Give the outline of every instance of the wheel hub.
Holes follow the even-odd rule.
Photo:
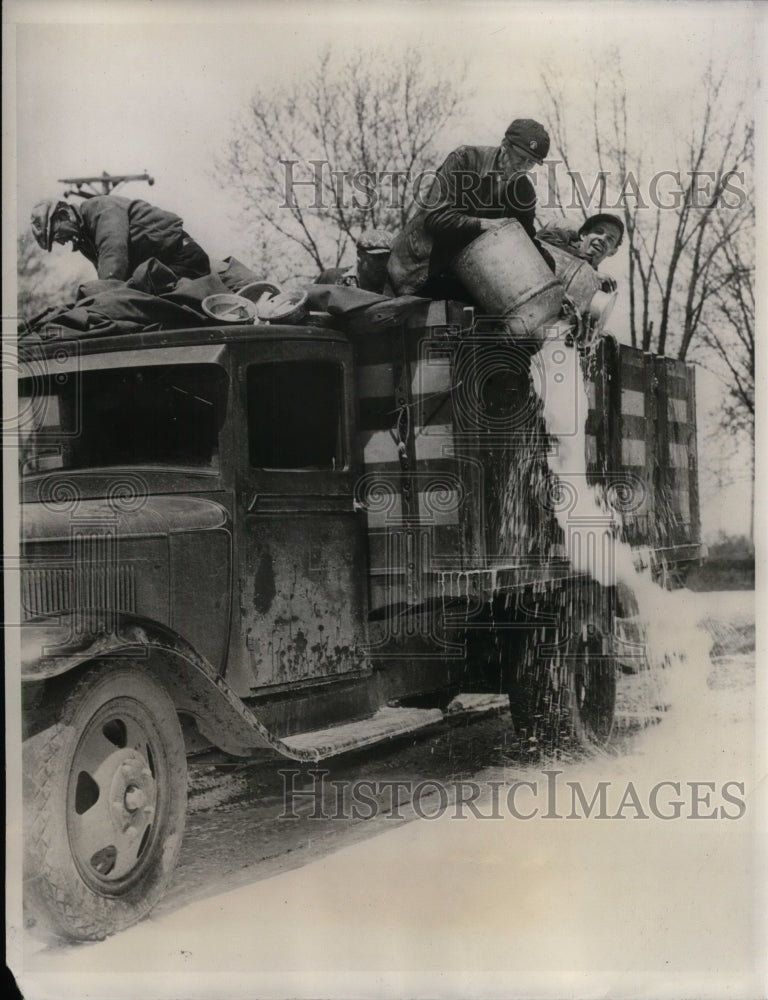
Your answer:
[[[129,875],[140,863],[149,831],[154,823],[157,806],[157,784],[146,754],[134,746],[116,747],[97,736],[86,742],[75,768],[76,790],[69,821],[70,839],[74,853],[85,876],[95,879],[104,889]],[[81,786],[89,791],[78,801],[77,789]]]
[[[155,782],[145,758],[135,750],[127,749],[115,752],[104,765],[111,765],[112,777],[109,786],[110,814],[115,831],[133,839],[141,833],[151,821],[155,810],[156,791]]]
[[[146,804],[146,796],[143,790],[132,784],[126,791],[124,799],[125,808],[130,812],[134,812]]]

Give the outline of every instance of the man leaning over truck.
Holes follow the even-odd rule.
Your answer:
[[[158,259],[178,277],[198,278],[211,273],[208,255],[185,231],[181,217],[140,200],[114,195],[101,195],[88,198],[78,206],[62,200],[49,199],[39,202],[32,211],[31,220],[33,235],[42,249],[50,251],[54,243],[72,244],[72,249],[80,251],[96,268],[99,279],[128,280],[137,266],[153,257]]]
[[[550,143],[549,134],[538,121],[517,118],[508,127],[499,146],[462,146],[452,151],[436,172],[428,190],[417,192],[417,211],[395,238],[388,266],[390,286],[395,295],[413,294],[438,299],[468,299],[468,295],[450,269],[450,262],[457,253],[484,232],[502,225],[507,219],[517,219],[554,271],[554,266],[545,251],[535,240],[536,192],[527,172],[546,158]]]

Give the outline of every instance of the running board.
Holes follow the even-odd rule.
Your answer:
[[[398,707],[382,707],[372,716],[367,719],[286,737],[280,741],[286,756],[305,760],[310,759],[316,761],[376,744],[391,739],[403,736],[441,723],[448,719],[453,721],[469,715],[498,711],[509,707],[506,695],[483,693],[458,695],[444,711],[438,708],[426,709]]]

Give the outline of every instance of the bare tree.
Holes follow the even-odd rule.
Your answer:
[[[721,270],[720,283],[715,295],[714,308],[703,322],[702,341],[721,363],[728,376],[728,401],[723,416],[726,426],[736,430],[752,430],[755,418],[755,293],[754,289],[755,267],[747,255],[751,247],[729,240],[724,252],[725,264]]]
[[[314,271],[339,264],[352,240],[365,228],[401,228],[410,202],[406,188],[418,172],[435,166],[436,141],[444,128],[464,107],[463,73],[454,66],[441,78],[426,68],[417,49],[411,49],[390,59],[380,52],[362,52],[340,61],[326,50],[312,69],[286,87],[263,88],[255,92],[246,111],[235,124],[232,137],[218,167],[222,185],[238,190],[261,240],[272,242],[275,266],[290,264]]]
[[[642,123],[659,117],[639,112],[636,97],[627,86],[618,52],[594,67],[589,124],[574,120],[566,82],[550,71],[542,78],[555,154],[563,161],[556,208],[563,214],[566,201],[583,217],[599,209],[616,212],[624,220],[628,253],[629,332],[634,347],[696,359],[721,377],[726,399],[719,411],[718,451],[732,455],[740,451],[738,437],[747,443],[752,459],[747,475],[754,480],[754,277],[753,124],[727,74],[706,66],[690,108],[670,104],[669,115],[678,118],[661,143]],[[682,137],[677,149],[670,141],[670,134]],[[724,449],[723,436],[731,443]]]
[[[589,126],[581,128],[574,144],[574,123],[567,120],[568,103],[565,82],[550,70],[542,78],[556,153],[565,167],[565,183],[582,218],[597,210],[614,210],[622,216],[626,228],[628,251],[629,328],[632,345],[664,354],[673,345],[678,357],[684,360],[697,333],[701,331],[727,273],[727,247],[749,225],[754,214],[749,192],[753,126],[742,106],[729,104],[724,91],[725,73],[717,74],[710,65],[703,73],[699,105],[692,111],[684,148],[670,163],[671,149],[653,155],[653,143],[642,129],[642,115],[629,111],[630,99],[619,56],[616,52],[608,62],[595,66]],[[583,178],[595,178],[590,187]],[[560,210],[564,200],[560,190]]]
[[[750,543],[753,537],[754,516],[755,426],[755,279],[753,228],[747,227],[738,232],[738,238],[729,238],[724,244],[724,251],[718,263],[717,283],[712,305],[701,321],[701,349],[697,351],[697,358],[719,375],[725,386],[725,401],[719,413],[720,427],[732,441],[734,435],[747,440],[749,447],[751,494]]]
[[[24,232],[17,239],[17,307],[18,315],[22,328],[37,316],[48,310],[62,306],[74,299],[74,286],[72,278],[63,278],[55,261],[50,260],[47,254],[37,246],[31,232]]]

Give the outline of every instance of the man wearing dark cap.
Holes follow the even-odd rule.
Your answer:
[[[604,259],[615,254],[622,241],[624,233],[624,225],[618,216],[608,213],[599,213],[588,218],[578,230],[572,227],[553,224],[547,225],[538,231],[537,238],[543,242],[559,248],[572,255],[588,261],[596,271]],[[612,278],[606,276],[603,281],[609,286],[608,290],[615,290],[615,283]]]
[[[210,273],[209,258],[200,246],[184,231],[182,218],[141,200],[112,195],[90,197],[77,206],[62,200],[45,200],[38,203],[32,211],[31,221],[33,234],[41,248],[50,251],[54,243],[72,244],[72,249],[80,251],[96,268],[99,279],[128,280],[137,266],[150,258],[157,258],[179,277],[197,278]]]
[[[357,287],[372,292],[381,293],[387,281],[387,265],[391,250],[393,236],[390,232],[381,229],[365,230],[356,242],[357,258],[355,265],[348,268],[341,267],[325,269],[316,280],[315,284],[333,284]]]
[[[450,260],[461,250],[483,232],[501,225],[508,219],[517,219],[535,243],[535,188],[526,173],[546,157],[550,142],[548,134],[540,123],[529,119],[517,119],[509,125],[499,147],[462,146],[452,152],[436,172],[428,190],[421,189],[414,194],[418,211],[395,238],[389,263],[390,286],[396,295],[415,294],[435,298],[469,298],[450,270]],[[547,254],[537,243],[537,247],[546,260]]]

